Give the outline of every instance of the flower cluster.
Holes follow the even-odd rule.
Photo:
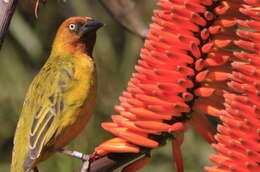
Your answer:
[[[232,70],[228,84],[228,91],[223,95],[225,100],[224,103],[225,108],[222,112],[220,118],[223,124],[218,126],[218,133],[215,137],[218,142],[217,144],[213,144],[213,146],[220,154],[210,156],[210,159],[218,166],[206,167],[206,171],[211,172],[221,171],[222,172],[229,172],[233,171],[240,172],[255,172],[260,171],[260,153],[259,155],[260,147],[259,143],[260,139],[260,106],[259,102],[260,98],[260,69],[259,71],[260,63],[259,64],[260,56],[260,7],[260,1],[254,0],[242,0],[240,1],[233,1],[228,3],[229,10],[222,16],[237,25],[231,28],[224,33],[230,37],[235,47],[233,50],[231,58],[230,67]]]
[[[142,147],[155,148],[160,146],[160,140],[168,136],[173,138],[173,151],[178,171],[183,171],[180,149],[187,123],[189,123],[210,143],[219,142],[213,145],[220,154],[210,157],[218,166],[205,168],[209,172],[247,171],[254,170],[259,171],[259,116],[260,110],[259,97],[260,82],[258,64],[260,41],[259,32],[260,26],[260,2],[256,0],[238,0],[234,1],[226,0],[158,0],[158,6],[162,9],[154,10],[154,14],[148,35],[140,54],[140,58],[127,88],[120,98],[120,104],[114,107],[118,115],[112,115],[113,122],[106,122],[102,124],[102,128],[118,136],[103,143],[96,148],[96,154],[103,155],[112,152],[139,152]],[[224,122],[218,128],[219,133],[214,137],[215,131],[205,117],[205,113],[219,118]]]

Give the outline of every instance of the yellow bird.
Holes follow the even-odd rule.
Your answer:
[[[53,154],[55,149],[61,148],[69,143],[83,130],[91,115],[92,110],[95,105],[96,91],[96,76],[95,63],[92,57],[92,53],[96,38],[96,32],[103,24],[89,17],[73,17],[66,20],[59,28],[55,38],[50,56],[45,64],[32,82],[26,95],[23,107],[17,127],[14,140],[14,145],[12,157],[11,172],[28,172],[33,169],[37,169],[36,165],[40,162],[45,160]]]

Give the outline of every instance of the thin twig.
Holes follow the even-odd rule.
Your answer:
[[[9,25],[15,9],[16,8],[17,0],[0,0],[0,50],[3,42]]]
[[[131,0],[99,0],[99,1],[102,5],[112,16],[122,27],[131,33],[132,33],[142,38],[144,40],[148,31],[148,28],[141,18],[139,11],[136,8],[135,3]]]

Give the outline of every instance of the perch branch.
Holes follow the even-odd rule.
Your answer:
[[[102,5],[121,26],[128,31],[142,38],[144,40],[148,31],[148,28],[141,18],[139,11],[136,8],[135,3],[131,0],[99,0],[99,1]]]
[[[85,168],[84,170],[84,165],[85,163],[87,167],[89,162],[85,161],[81,169],[76,172],[111,172],[116,169],[120,167],[125,164],[126,164],[135,159],[142,156],[143,155],[145,155],[145,151],[138,153],[111,153],[101,158],[96,160],[89,164],[88,170]]]
[[[3,42],[9,25],[15,9],[17,2],[17,0],[0,0],[0,49],[1,47]]]
[[[142,158],[140,157],[143,156],[149,155],[150,157],[151,149],[146,148],[144,148],[138,153],[111,153],[99,159],[97,159],[91,162],[87,171],[85,168],[84,170],[85,162],[87,166],[88,165],[87,163],[89,162],[86,161],[84,162],[82,168],[78,171],[76,172],[111,172],[116,169],[138,158]],[[167,140],[170,139],[174,139],[174,137],[172,134],[168,133],[165,133],[157,137],[156,135],[150,136],[151,138],[152,139],[159,143],[160,146],[165,145]]]

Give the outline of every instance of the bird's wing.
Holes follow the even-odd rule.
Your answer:
[[[25,109],[29,107],[31,110],[27,110],[26,114],[27,113],[33,112],[31,127],[29,133],[29,145],[27,157],[25,162],[24,167],[29,169],[35,161],[39,157],[42,150],[45,145],[48,144],[55,134],[58,126],[56,125],[59,121],[61,116],[67,108],[64,104],[65,99],[68,95],[73,94],[73,87],[77,86],[77,81],[74,77],[74,66],[70,64],[61,64],[53,63],[56,65],[45,65],[40,72],[36,77],[32,83],[27,95],[31,95],[25,103],[24,107]],[[82,102],[84,100],[81,98]]]

